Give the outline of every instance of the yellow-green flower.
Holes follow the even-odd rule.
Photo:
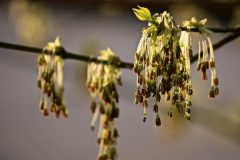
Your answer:
[[[138,6],[139,9],[133,8],[134,13],[139,20],[144,21],[150,21],[152,19],[150,11],[146,8],[144,7]]]

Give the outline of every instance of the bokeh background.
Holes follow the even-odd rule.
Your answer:
[[[233,27],[240,22],[240,0],[210,0],[206,1],[198,0],[144,0],[140,1],[134,0],[88,0],[84,1],[76,0],[46,0],[38,1],[16,0],[6,1],[0,0],[0,41],[22,44],[39,47],[45,46],[49,41],[53,41],[56,36],[60,36],[65,49],[72,52],[90,55],[97,55],[99,50],[111,47],[124,61],[133,62],[134,53],[141,34],[141,29],[147,24],[137,20],[132,12],[131,8],[139,5],[147,7],[154,13],[166,10],[173,15],[177,23],[181,25],[181,22],[194,16],[199,19],[208,18],[207,26],[224,27],[229,26]],[[155,159],[172,160],[179,159],[210,160],[214,159],[223,160],[229,159],[238,160],[240,156],[240,71],[240,39],[237,39],[216,51],[216,60],[217,70],[220,81],[220,96],[213,100],[208,99],[210,83],[200,80],[201,73],[197,73],[194,64],[192,69],[193,87],[194,93],[192,103],[192,121],[185,121],[182,115],[175,113],[172,119],[167,116],[169,105],[164,102],[161,103],[161,109],[162,127],[155,127],[153,114],[149,106],[149,115],[146,123],[142,122],[143,111],[141,106],[132,104],[136,85],[136,77],[131,70],[122,70],[122,76],[123,86],[118,88],[120,96],[120,117],[116,122],[120,135],[117,147],[120,160],[138,160]],[[65,60],[65,83],[65,99],[70,112],[69,119],[56,119],[52,116],[47,118],[43,117],[38,108],[40,93],[36,85],[37,77],[37,70],[36,55],[28,53],[0,48],[0,160],[91,160],[96,159],[98,148],[96,141],[97,131],[90,131],[91,113],[89,107],[91,101],[85,87],[86,69],[86,63],[69,60]],[[227,34],[212,34],[213,42],[217,42]]]

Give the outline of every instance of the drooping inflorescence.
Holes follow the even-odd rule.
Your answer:
[[[144,116],[143,120],[145,121],[147,116],[148,99],[150,96],[154,97],[154,104],[153,109],[156,116],[156,124],[158,127],[161,123],[158,111],[158,107],[162,95],[165,95],[165,100],[170,102],[175,105],[179,112],[184,112],[184,118],[190,120],[191,95],[193,94],[191,79],[191,69],[190,67],[192,55],[193,57],[191,34],[187,31],[181,31],[174,21],[172,16],[168,13],[166,11],[160,14],[151,15],[150,11],[146,8],[138,6],[140,8],[133,10],[138,19],[142,21],[148,21],[148,27],[143,29],[141,38],[138,45],[135,55],[134,67],[133,69],[137,76],[137,90],[135,94],[135,104],[142,103],[144,110]],[[212,85],[210,93],[210,97],[215,97],[218,93],[218,87],[217,89],[218,82],[215,69],[215,64],[212,44],[209,36],[209,31],[203,26],[207,20],[205,19],[197,23],[194,17],[192,21],[184,21],[184,27],[199,29],[203,36],[207,36],[207,40],[202,40],[202,44],[203,56],[199,55],[202,59],[200,66],[203,73],[203,77],[205,80],[207,66],[210,66],[212,75]],[[172,106],[169,110],[168,115],[172,118]],[[210,59],[208,59],[208,54],[210,51]],[[208,42],[209,49],[207,46]]]
[[[115,125],[114,119],[119,117],[119,110],[118,106],[119,98],[116,88],[119,83],[121,86],[121,74],[120,69],[116,65],[120,62],[119,58],[115,56],[111,49],[100,51],[101,55],[97,58],[99,59],[108,61],[112,65],[104,64],[100,64],[92,63],[88,64],[87,77],[86,85],[90,94],[92,99],[91,110],[93,114],[93,119],[92,117],[91,126],[94,130],[96,120],[100,114],[100,119],[98,133],[98,139],[99,149],[98,160],[114,160],[117,155],[116,147],[115,146],[117,142],[118,131]]]
[[[64,52],[64,50],[58,37],[57,37],[55,41],[56,42],[51,42],[43,49],[43,53],[42,54],[38,56],[38,79],[37,83],[39,88],[42,92],[42,95],[39,106],[41,112],[43,112],[44,116],[48,116],[49,114],[49,109],[50,107],[50,112],[54,113],[57,118],[62,114],[66,119],[68,116],[68,111],[65,105],[63,94],[64,89],[63,84],[63,68],[64,62],[62,56],[57,55],[57,53],[60,54],[58,53]]]
[[[198,56],[197,70],[202,72],[202,79],[207,81],[207,70],[210,69],[211,75],[211,88],[208,97],[213,98],[219,94],[217,72],[216,74],[213,46],[210,37],[211,31],[204,27],[207,20],[204,19],[198,22],[194,17],[189,21],[183,21],[184,30],[181,30],[175,23],[172,16],[166,11],[160,14],[151,15],[150,11],[146,8],[138,6],[140,8],[133,10],[138,19],[142,21],[148,21],[148,27],[142,29],[142,36],[137,47],[133,69],[137,76],[137,89],[135,93],[135,104],[141,103],[143,106],[144,114],[143,121],[146,121],[147,115],[148,99],[152,96],[154,99],[153,110],[155,114],[155,124],[160,127],[161,121],[159,113],[159,105],[162,96],[165,96],[165,100],[172,104],[168,112],[169,117],[173,117],[172,106],[175,105],[178,111],[184,114],[185,119],[190,120],[190,107],[192,106],[191,97],[193,93],[191,78],[191,58],[193,57],[191,33],[188,31],[192,29],[196,29],[200,32]],[[91,96],[92,101],[91,105],[91,109],[93,116],[91,123],[91,128],[94,129],[98,116],[100,118],[97,141],[99,146],[98,160],[114,160],[117,156],[116,143],[119,135],[114,120],[119,117],[119,96],[117,92],[117,85],[122,85],[120,68],[121,62],[119,58],[109,48],[100,52],[101,55],[97,59],[102,63],[96,63],[96,59],[92,58],[88,65],[86,85]],[[49,115],[49,109],[58,118],[61,114],[65,117],[68,117],[68,112],[64,100],[63,93],[64,89],[63,84],[63,67],[64,63],[63,59],[66,53],[60,42],[58,36],[54,42],[50,42],[43,50],[43,52],[38,58],[38,86],[42,92],[42,96],[40,102],[40,109],[46,117]]]
[[[209,97],[212,98],[213,98],[218,95],[219,95],[219,91],[218,86],[219,83],[216,71],[215,64],[214,52],[212,42],[210,38],[210,35],[212,32],[206,28],[204,26],[207,21],[207,19],[202,19],[202,20],[198,22],[196,18],[194,17],[190,20],[192,21],[185,21],[183,22],[183,26],[189,28],[187,29],[198,28],[200,32],[200,36],[198,44],[198,55],[197,70],[202,72],[202,80],[207,80],[207,70],[210,69],[211,75],[211,88],[209,93]],[[186,34],[190,35],[190,32],[182,31],[182,35]]]

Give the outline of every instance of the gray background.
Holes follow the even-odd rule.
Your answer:
[[[220,83],[220,96],[213,100],[208,99],[210,83],[200,80],[200,73],[197,73],[194,64],[192,71],[194,93],[193,97],[192,122],[184,120],[182,116],[176,113],[172,119],[167,117],[168,106],[165,102],[161,102],[161,109],[162,127],[155,127],[154,118],[151,107],[149,107],[149,115],[146,123],[142,123],[142,107],[133,103],[133,96],[135,91],[136,77],[131,70],[122,70],[122,76],[123,86],[118,88],[120,99],[120,117],[116,122],[120,135],[117,148],[120,160],[131,160],[162,159],[166,160],[179,159],[191,159],[200,160],[214,159],[223,160],[227,159],[238,160],[240,155],[240,120],[239,116],[240,112],[240,76],[239,72],[240,48],[238,39],[216,51],[216,62]],[[71,114],[67,120],[63,118],[56,119],[52,116],[46,118],[39,112],[38,107],[40,92],[36,85],[37,74],[36,55],[28,53],[0,48],[0,160],[87,160],[96,159],[98,148],[96,141],[97,132],[90,130],[91,113],[89,109],[90,99],[85,87],[86,63],[69,60],[66,60],[64,69],[65,75],[65,100]],[[45,33],[41,33],[39,29],[34,29],[34,40],[30,41],[23,37],[17,21],[21,16],[13,18],[9,9],[10,2],[0,2],[0,41],[10,42],[41,47],[59,35],[66,50],[78,53],[98,54],[94,50],[103,49],[110,46],[124,61],[132,62],[137,44],[140,37],[141,28],[147,24],[137,21],[129,8],[115,8],[111,11],[111,6],[95,7],[83,7],[79,6],[42,3],[41,7],[45,8],[48,15],[46,19]],[[197,5],[191,3],[182,5],[180,4],[160,9],[159,11],[167,10],[173,14],[179,24],[184,19],[190,19],[193,15],[199,18],[209,17],[208,26],[230,26],[239,22],[239,6],[234,9],[234,15],[231,20],[217,19]],[[223,34],[213,35],[213,43],[222,38]],[[27,28],[31,22],[27,19],[23,25]],[[37,3],[28,3],[30,8]]]

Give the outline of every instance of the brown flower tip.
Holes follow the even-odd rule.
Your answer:
[[[117,80],[117,81],[120,86],[124,85],[122,83],[122,80],[120,76]]]
[[[158,111],[158,105],[156,104],[154,104],[153,110],[156,114]]]
[[[101,138],[97,138],[97,144],[100,144],[101,142]],[[94,130],[94,127],[93,128]]]
[[[173,115],[171,110],[170,112],[169,110],[168,115],[171,119]]]
[[[187,89],[189,95],[192,95],[193,94],[193,90],[190,88]]]
[[[219,94],[219,88],[217,87],[216,86],[214,92],[215,90],[215,95],[218,96]]]
[[[197,71],[200,71],[202,64],[200,61],[197,65]]]
[[[193,57],[193,50],[191,49],[189,49],[189,55],[191,61]]]
[[[50,112],[54,113],[56,110],[56,105],[54,104],[52,104],[50,110]]]
[[[184,118],[190,121],[191,119],[190,114],[186,113],[184,114]]]
[[[139,73],[139,68],[137,63],[134,63],[133,71],[137,74]]]
[[[219,81],[217,77],[216,77],[214,78],[213,79],[213,84],[217,86],[219,85]]]
[[[114,107],[112,110],[112,114],[113,118],[118,118],[119,116],[119,108]]]
[[[37,81],[37,85],[40,90],[42,88],[41,81],[39,78]]]
[[[113,134],[114,138],[120,137],[119,136],[119,134],[117,129],[115,128],[113,132]]]
[[[58,118],[60,117],[60,114],[61,112],[58,108],[55,112],[55,117]]]
[[[94,131],[95,130],[95,126],[92,126],[91,124],[91,130]]]
[[[207,76],[206,72],[202,72],[202,80],[207,80]]]
[[[40,111],[42,111],[43,112],[45,108],[45,105],[43,100],[41,100],[39,106]]]
[[[144,115],[143,120],[143,122],[146,122],[146,117]]]
[[[165,98],[166,101],[170,101],[171,96],[172,95],[168,92],[166,96],[166,100]]]
[[[98,156],[97,160],[107,160],[108,158],[106,154],[105,154]]]
[[[215,93],[214,89],[211,89],[209,92],[209,98],[215,98]]]
[[[91,104],[91,107],[90,108],[92,113],[95,113],[97,105],[95,101],[94,100]]]
[[[207,68],[206,67],[206,63],[202,62],[201,69],[202,72],[206,72]]]
[[[207,62],[205,62],[206,69],[209,69],[209,63]]]
[[[156,101],[160,102],[161,101],[161,97],[160,93],[157,92],[156,95]]]
[[[142,106],[147,108],[148,107],[148,103],[147,99],[144,99],[142,104],[144,105]]]
[[[190,111],[190,107],[186,107],[185,110],[186,113],[190,114],[191,110]]]
[[[46,109],[43,110],[43,114],[46,118],[49,114],[47,109]]]
[[[139,102],[142,103],[144,102],[143,97],[141,94],[139,97]]]
[[[161,124],[161,120],[159,115],[158,114],[155,120],[155,122],[156,126],[160,126]]]
[[[63,114],[64,117],[67,118],[68,118],[68,110],[64,109]]]
[[[99,109],[101,114],[104,114],[105,112],[104,105],[102,104],[100,104],[100,108]]]

